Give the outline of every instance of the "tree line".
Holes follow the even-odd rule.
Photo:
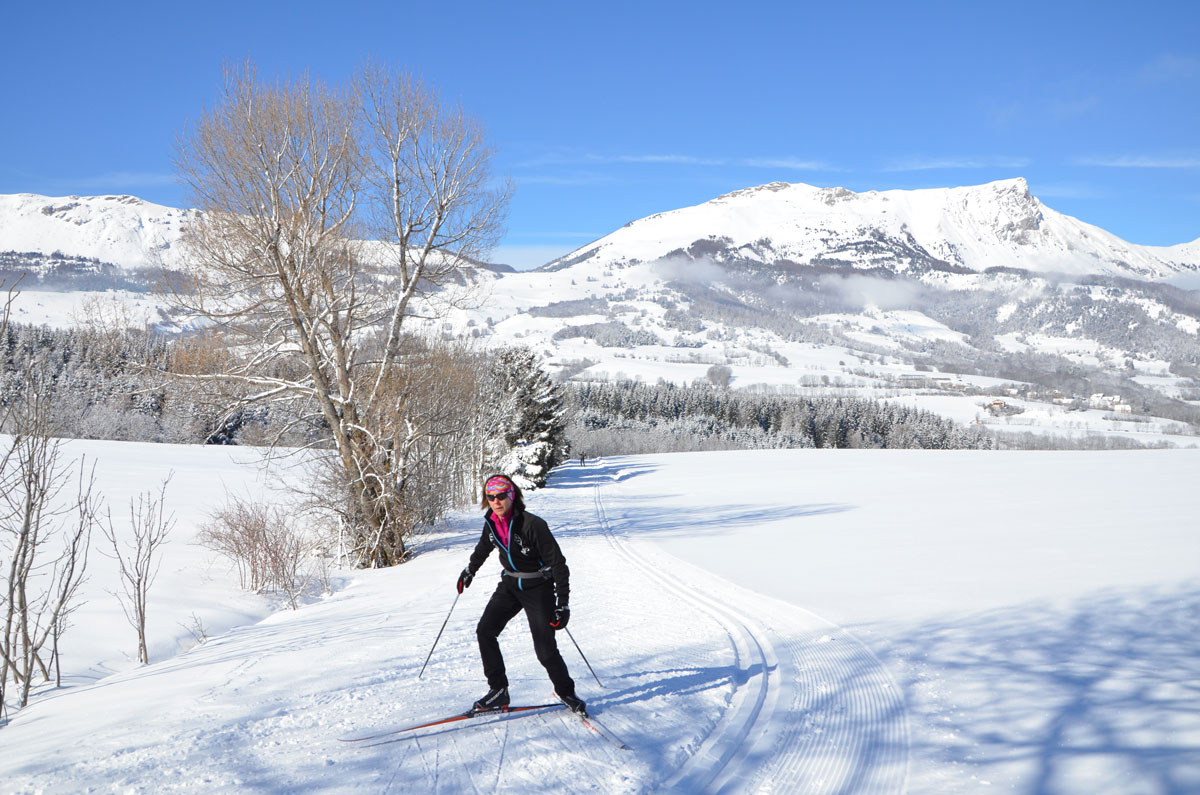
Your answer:
[[[170,337],[145,329],[57,328],[11,323],[0,329],[0,409],[20,404],[33,376],[47,403],[44,411],[52,437],[190,444],[234,444],[287,448],[310,448],[317,463],[313,467],[310,506],[334,525],[351,526],[355,519],[352,504],[347,505],[337,466],[330,464],[328,430],[319,412],[303,401],[255,401],[251,385],[194,376],[231,365],[231,359],[244,354],[226,349],[219,338],[207,335]],[[445,511],[477,498],[478,481],[484,475],[503,471],[525,488],[538,488],[567,453],[563,388],[550,378],[538,357],[527,348],[499,348],[484,352],[467,344],[405,335],[399,346],[404,356],[405,408],[409,420],[421,431],[410,447],[403,522],[406,534],[437,522]],[[17,434],[16,415],[9,411],[0,417],[0,430]],[[360,564],[372,561],[368,546],[356,553]],[[283,365],[269,372],[281,378],[289,374]]]
[[[726,449],[805,448],[870,448],[993,449],[994,441],[982,430],[964,427],[932,413],[901,404],[856,398],[764,395],[730,391],[704,386],[680,386],[668,383],[650,384],[629,381],[574,384],[567,394],[572,417],[568,430],[573,448],[590,456]]]

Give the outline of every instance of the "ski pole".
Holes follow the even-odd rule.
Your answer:
[[[422,677],[423,673],[442,634],[461,593],[457,593],[455,598],[443,624],[436,637],[433,645],[430,650],[419,674],[418,679]]]
[[[568,637],[571,639],[577,650],[600,687],[604,689],[604,685],[601,682],[576,641],[568,628],[564,627],[563,629],[567,632]]]

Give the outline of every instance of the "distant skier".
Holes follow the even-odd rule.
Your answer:
[[[481,538],[457,581],[457,593],[462,593],[494,548],[499,549],[503,570],[501,579],[489,601],[477,626],[477,634],[484,671],[490,690],[472,705],[475,710],[498,709],[509,705],[508,681],[498,638],[508,622],[524,609],[538,660],[546,670],[558,696],[571,710],[586,715],[585,702],[576,697],[575,685],[557,647],[555,631],[566,627],[569,617],[569,570],[558,544],[543,519],[526,511],[520,488],[507,476],[497,475],[486,480],[481,508],[486,511]]]
[[[579,463],[582,468],[585,464],[585,454],[581,453],[579,457]]]

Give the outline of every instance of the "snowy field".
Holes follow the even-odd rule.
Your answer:
[[[494,582],[494,558],[459,600],[423,679],[416,675],[455,597],[453,584],[478,533],[478,511],[463,512],[421,543],[417,559],[394,570],[341,573],[333,595],[275,613],[270,599],[236,592],[230,571],[188,540],[226,487],[244,495],[264,488],[243,450],[77,442],[70,449],[99,459],[105,496],[116,505],[175,471],[167,499],[181,520],[150,603],[151,665],[133,664],[134,638],[112,600],[111,560],[94,558],[88,604],[68,637],[69,687],[43,692],[0,731],[0,790],[7,792],[648,792],[962,793],[967,792],[1176,793],[1200,791],[1200,495],[1200,451],[1077,452],[791,451],[709,453],[617,458],[564,467],[528,503],[554,530],[572,567],[572,633],[594,668],[601,688],[562,632],[559,644],[590,710],[631,748],[624,751],[561,711],[467,722],[376,742],[340,742],[459,712],[485,690],[472,631]],[[502,637],[515,703],[542,703],[551,691],[519,617]],[[192,612],[203,617],[211,637],[195,647],[183,626]]]

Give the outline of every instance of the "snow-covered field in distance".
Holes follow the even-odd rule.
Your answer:
[[[978,423],[991,430],[1077,438],[1097,435],[1131,440],[1144,445],[1166,444],[1177,447],[1200,447],[1200,437],[1183,432],[1185,425],[1168,419],[1130,415],[1121,417],[1106,409],[1072,410],[1052,403],[1015,398],[1000,388],[1004,381],[984,376],[918,372],[897,360],[881,364],[843,347],[796,342],[775,346],[789,361],[784,367],[767,355],[733,366],[733,388],[817,396],[853,397],[903,401],[964,424]],[[552,346],[547,342],[561,322],[552,318],[535,318],[517,313],[504,318],[492,343],[527,344],[544,357],[552,373],[564,362],[587,359],[594,363],[578,378],[593,380],[636,380],[651,384],[661,380],[682,385],[704,380],[709,367],[729,360],[717,350],[698,351],[642,346],[632,349],[600,347],[588,340],[563,340]],[[60,328],[79,326],[98,314],[104,318],[127,318],[139,324],[154,324],[162,318],[152,295],[120,291],[74,291],[60,292],[25,290],[15,297],[12,314],[13,321]],[[506,304],[522,295],[537,295],[536,302],[553,300],[553,280],[545,290],[532,288],[533,274],[513,274],[491,287],[486,300]],[[946,376],[954,385],[982,390],[983,394],[965,395],[956,389],[921,389],[902,386],[900,378]],[[997,398],[1024,410],[1016,416],[992,416],[985,407]],[[1168,395],[1176,378],[1163,373],[1144,376]],[[909,324],[910,331],[936,340],[945,327],[919,327]],[[542,278],[562,281],[561,273],[541,274]],[[455,315],[465,324],[473,322],[468,312]],[[906,313],[888,313],[899,324]],[[472,328],[464,324],[458,331],[465,334]],[[480,307],[472,312],[487,314]]]
[[[190,538],[225,490],[261,489],[259,473],[236,449],[73,441],[68,448],[96,458],[105,494],[114,505],[176,471],[167,497],[180,522],[150,602],[151,665],[134,665],[135,638],[104,589],[113,587],[112,560],[94,557],[87,606],[66,638],[69,688],[43,692],[0,731],[0,790],[16,792],[145,791],[644,791],[1169,793],[1200,790],[1200,543],[1195,528],[1200,452],[1189,450],[1106,452],[762,451],[628,457],[562,467],[528,502],[554,529],[572,568],[572,632],[605,687],[600,687],[561,633],[563,653],[591,710],[633,749],[622,751],[559,712],[457,726],[380,744],[338,741],[457,712],[485,690],[472,631],[499,570],[493,558],[457,604],[423,679],[416,675],[454,599],[453,582],[478,534],[479,512],[466,510],[423,541],[413,562],[387,571],[341,572],[333,595],[273,614],[270,599],[236,592],[230,571]],[[541,703],[551,691],[519,617],[502,637],[515,701]],[[192,649],[183,625],[192,612],[204,616],[212,636]]]

